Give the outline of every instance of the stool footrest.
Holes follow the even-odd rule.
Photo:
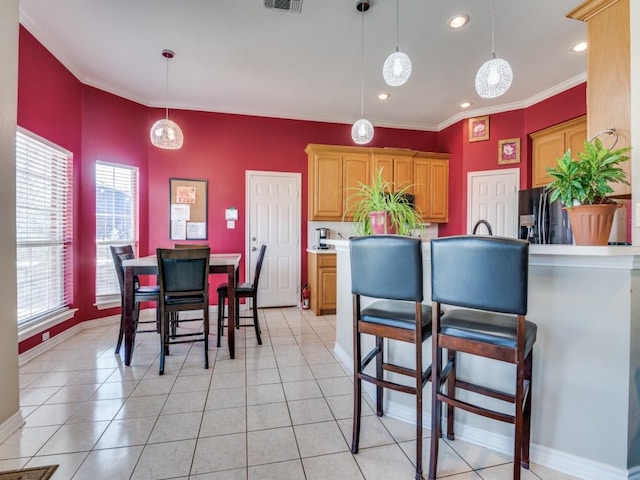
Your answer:
[[[382,380],[364,373],[359,373],[358,377],[364,380],[374,384],[379,387],[388,388],[405,393],[416,395],[416,388],[392,382],[386,380]]]
[[[457,399],[441,393],[437,393],[437,399],[450,405],[456,408],[460,408],[467,411],[507,423],[515,424],[515,417],[504,413],[481,407]]]
[[[492,389],[461,380],[456,379],[456,388],[459,388],[476,393],[494,398],[507,402],[511,403],[515,403],[515,396],[498,390]]]

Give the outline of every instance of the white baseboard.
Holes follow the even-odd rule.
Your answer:
[[[0,425],[0,443],[2,443],[25,423],[21,410],[19,410]]]
[[[586,480],[640,480],[640,466],[629,470],[622,469],[532,443],[530,454],[531,462]],[[510,455],[513,450],[513,437],[495,433],[456,422],[456,438],[496,451]],[[415,409],[392,401],[386,401],[385,410],[385,415],[410,423],[415,423],[416,416]],[[353,362],[351,357],[340,345],[334,344],[334,353],[347,369],[353,374]],[[375,404],[375,389],[372,384],[363,381],[363,390]],[[430,394],[430,386],[425,388],[429,393],[424,393]]]

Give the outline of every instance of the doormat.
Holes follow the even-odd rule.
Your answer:
[[[0,472],[0,480],[47,480],[51,478],[58,466],[59,465],[52,465],[48,466],[45,466]]]

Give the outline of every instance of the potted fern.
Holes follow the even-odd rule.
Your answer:
[[[558,160],[557,168],[546,168],[554,180],[546,187],[550,192],[550,201],[560,200],[568,211],[576,245],[607,245],[615,211],[618,204],[607,196],[614,192],[611,183],[621,183],[628,184],[625,171],[619,165],[628,160],[629,147],[613,150],[607,149],[597,137],[591,141],[584,141],[584,152],[578,152],[576,161],[572,158],[570,149]]]
[[[422,229],[423,223],[420,211],[416,209],[407,197],[411,189],[411,185],[406,186],[396,189],[393,183],[385,181],[382,175],[384,169],[380,169],[371,184],[360,183],[349,197],[349,205],[355,204],[355,210],[353,210],[353,220],[356,225],[356,231],[358,235],[389,234],[410,235],[413,231]]]

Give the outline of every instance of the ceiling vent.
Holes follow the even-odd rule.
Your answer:
[[[302,0],[264,0],[264,6],[267,8],[297,13],[301,13]]]

